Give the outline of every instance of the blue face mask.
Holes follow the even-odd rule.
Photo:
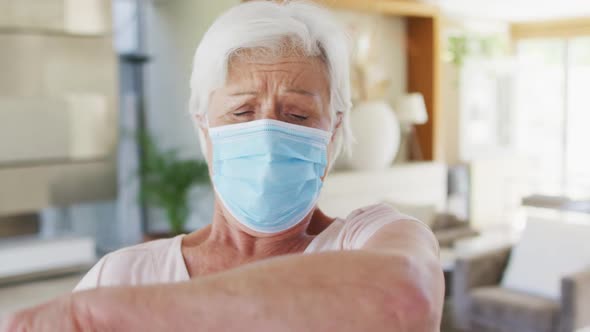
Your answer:
[[[332,133],[323,130],[295,125],[280,121],[264,119],[232,125],[210,128],[209,133],[213,150],[213,184],[217,193],[223,204],[233,217],[248,228],[261,233],[277,233],[288,229],[299,223],[315,206],[322,186],[322,180],[327,164],[327,147]]]

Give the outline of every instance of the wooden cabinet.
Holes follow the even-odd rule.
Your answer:
[[[440,99],[439,83],[440,77],[440,49],[439,45],[440,23],[440,12],[436,6],[417,1],[407,0],[320,0],[319,2],[329,7],[372,12],[406,18],[407,88],[409,92],[420,92],[424,97],[429,118],[427,123],[417,126],[418,137],[422,151],[425,160],[437,160],[441,158],[440,153],[442,146],[438,138]]]

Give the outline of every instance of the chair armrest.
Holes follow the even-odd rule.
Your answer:
[[[579,328],[590,326],[590,269],[589,269],[564,277],[561,282],[561,292],[562,312],[561,316],[562,326],[562,331],[574,331]]]
[[[456,324],[463,329],[467,328],[470,303],[471,299],[469,294],[472,289],[478,287],[495,285],[499,283],[507,264],[512,247],[508,246],[499,248],[467,257],[458,258],[455,263],[452,278],[452,285],[451,287],[454,317]]]
[[[477,287],[495,285],[499,283],[506,267],[512,247],[507,246],[465,257],[459,257],[455,264],[455,268],[453,272],[453,285],[454,289],[460,289],[469,290]]]

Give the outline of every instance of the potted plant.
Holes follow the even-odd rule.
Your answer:
[[[139,171],[141,187],[140,192],[140,199],[142,203],[163,209],[170,227],[170,234],[146,234],[145,240],[149,240],[177,235],[186,231],[185,226],[189,213],[188,194],[192,186],[198,184],[209,184],[208,166],[205,161],[181,159],[178,155],[178,150],[161,151],[147,133],[141,133],[138,138],[143,154]]]

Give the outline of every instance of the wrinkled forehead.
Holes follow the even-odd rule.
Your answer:
[[[283,56],[265,56],[255,57],[250,56],[240,57],[233,57],[228,65],[228,70],[225,83],[225,87],[229,87],[240,88],[240,85],[249,85],[250,88],[261,89],[267,88],[273,84],[278,84],[282,88],[292,90],[308,91],[314,94],[320,95],[324,98],[329,97],[330,87],[329,76],[325,64],[321,58],[316,56],[295,56],[291,55]]]

